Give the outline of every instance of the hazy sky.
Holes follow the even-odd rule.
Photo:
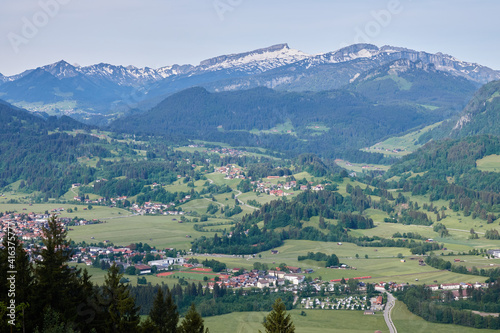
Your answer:
[[[150,66],[154,68],[175,64],[198,64],[201,60],[223,54],[243,52],[280,43],[287,43],[292,47],[311,54],[327,52],[361,41],[380,45],[392,45],[430,52],[443,52],[465,61],[475,62],[500,70],[500,26],[498,19],[500,0],[456,0],[452,1],[406,0],[167,0],[0,0],[0,74],[11,75],[63,59],[73,64],[88,65],[102,62],[120,65]]]

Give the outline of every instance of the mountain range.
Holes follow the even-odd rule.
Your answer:
[[[286,43],[244,53],[220,56],[202,61],[198,66],[188,65],[173,65],[156,69],[118,66],[103,63],[85,67],[70,64],[64,61],[26,71],[17,75],[6,77],[0,74],[0,98],[31,111],[40,111],[58,115],[67,114],[84,121],[96,123],[105,123],[124,114],[148,110],[172,94],[187,88],[200,86],[212,92],[240,90],[261,87],[290,91],[319,91],[337,89],[357,83],[357,89],[363,89],[360,79],[366,81],[387,66],[399,60],[408,60],[395,65],[412,70],[433,71],[436,77],[446,77],[454,79],[462,86],[465,81],[477,88],[487,82],[500,79],[500,72],[481,65],[461,61],[451,56],[440,53],[433,54],[389,46],[378,47],[370,44],[357,44],[332,52],[316,55],[312,55],[290,48]]]

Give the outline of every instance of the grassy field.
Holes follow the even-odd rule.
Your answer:
[[[351,171],[353,171],[357,173],[362,173],[365,171],[378,171],[382,170],[385,171],[389,170],[390,166],[384,165],[366,164],[352,163],[347,161],[341,160],[336,160],[335,163],[341,167]]]
[[[188,183],[184,183],[184,178],[182,178],[172,184],[164,186],[164,189],[169,192],[175,193],[176,192],[190,192],[192,188],[188,186]],[[206,181],[204,180],[199,180],[195,182],[194,181],[195,188],[194,186],[195,191],[201,191],[201,189]]]
[[[125,218],[109,220],[108,223],[74,227],[68,234],[68,237],[77,242],[85,241],[86,243],[108,240],[112,242],[116,245],[127,245],[134,243],[143,242],[161,249],[166,248],[190,249],[192,240],[195,238],[203,236],[212,237],[214,233],[206,232],[198,232],[194,230],[192,223],[178,223],[179,217],[159,216],[134,216]],[[191,238],[186,237],[188,234]]]
[[[313,123],[315,124],[311,124],[308,126],[306,128],[312,131],[311,135],[321,135],[330,130],[330,128],[320,123]]]
[[[456,230],[449,230],[452,237],[461,239],[462,240],[467,240],[471,228],[472,228],[481,235],[487,230],[494,228],[498,228],[496,224],[488,225],[485,221],[478,218],[474,219],[470,216],[464,216],[462,212],[455,212],[448,208],[449,204],[448,200],[439,200],[431,202],[433,205],[437,207],[440,212],[443,206],[445,209],[446,218],[440,221],[441,223],[445,224],[448,229],[458,229]],[[433,221],[436,221],[436,217],[434,213],[428,212],[422,209],[424,203],[430,204],[429,196],[413,196],[408,192],[403,192],[404,195],[409,197],[411,201],[418,202],[421,212],[426,212]],[[474,247],[480,244],[465,242],[464,244],[470,244]]]
[[[421,318],[409,312],[405,304],[398,301],[395,306],[392,312],[392,319],[398,332],[425,333],[431,332],[434,333],[488,333],[499,332],[496,330],[476,329],[467,327],[449,324],[439,324],[428,322]]]
[[[386,140],[378,143],[368,148],[361,149],[364,151],[378,153],[382,153],[388,156],[404,156],[416,150],[422,146],[416,142],[420,136],[425,133],[440,125],[441,121],[437,123],[433,124],[400,137],[393,137]],[[394,152],[395,150],[399,150],[398,152]]]
[[[287,134],[296,136],[296,133],[294,132],[294,128],[290,120],[285,123],[276,125],[275,127],[268,130],[260,130],[254,129],[250,131],[250,133],[255,134]]]
[[[436,280],[440,283],[485,281],[483,277],[458,274],[447,271],[441,271],[428,266],[420,266],[417,260],[410,260],[411,255],[408,249],[382,247],[384,248],[359,247],[355,244],[347,243],[342,244],[299,240],[287,240],[283,246],[276,248],[280,253],[274,255],[269,251],[260,253],[253,258],[247,257],[243,258],[235,256],[215,256],[215,259],[225,263],[231,268],[241,268],[252,269],[255,262],[267,263],[270,268],[277,267],[280,263],[303,268],[312,268],[315,272],[309,275],[313,278],[320,277],[324,280],[368,276],[372,276],[371,282],[385,281],[422,283],[431,284]],[[307,252],[322,252],[329,255],[333,253],[337,255],[342,262],[357,269],[332,269],[324,267],[324,262],[318,262],[310,260],[298,261],[298,255],[307,255]],[[406,262],[402,263],[396,256],[400,253],[405,256]],[[198,256],[198,260],[205,260],[207,256]],[[359,259],[355,258],[358,253]]]
[[[374,81],[388,80],[392,80],[398,85],[399,89],[404,90],[410,90],[412,86],[412,83],[403,78],[398,76],[399,75],[393,74],[395,75],[388,75],[381,77],[375,79]]]
[[[130,213],[126,210],[118,208],[113,208],[106,206],[94,206],[90,211],[86,205],[62,204],[57,203],[35,204],[32,205],[28,204],[8,204],[0,202],[0,212],[11,211],[32,213],[44,213],[47,211],[50,213],[52,209],[64,208],[65,210],[59,214],[62,217],[68,217],[72,218],[76,216],[82,219],[100,219],[102,220],[118,218],[130,215]],[[73,209],[73,213],[69,213],[65,211],[69,208]],[[74,210],[76,206],[77,211]]]
[[[388,329],[381,314],[365,316],[362,311],[320,310],[305,310],[306,316],[300,316],[300,310],[291,310],[290,312],[297,333],[321,333],[325,332],[338,333],[361,333],[368,332],[372,333],[376,330],[386,333]],[[264,331],[262,324],[263,318],[269,313],[263,312],[239,312],[220,316],[208,317],[204,318],[205,324],[211,332],[224,333],[242,333]]]
[[[500,172],[500,155],[491,155],[487,156],[482,159],[476,161],[477,170],[478,169],[482,171],[495,172]]]
[[[230,148],[242,151],[244,156],[263,157],[274,159],[278,158],[265,154],[265,149],[261,148],[251,147],[232,147],[227,144],[219,143],[211,143],[224,148]],[[217,154],[216,152],[211,152],[210,149],[212,148],[207,148],[203,146],[195,147],[184,146],[182,147],[178,147],[174,149],[178,151],[191,153],[198,152],[207,152],[211,154]],[[253,150],[257,149],[261,151],[261,153],[248,152],[249,149]],[[218,155],[222,156],[222,154],[218,154]]]
[[[99,285],[103,285],[105,281],[105,276],[107,273],[107,271],[102,270],[99,268],[95,268],[91,266],[88,266],[84,264],[80,264],[70,263],[69,266],[77,267],[82,269],[87,269],[91,277],[90,281],[95,284]],[[178,283],[179,279],[175,278],[171,276],[167,277],[157,277],[154,275],[145,275],[147,282],[153,285],[160,284],[166,284],[170,287]],[[137,276],[133,276],[125,274],[124,277],[130,280],[129,284],[135,286],[137,285]]]

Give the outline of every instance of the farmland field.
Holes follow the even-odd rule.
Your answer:
[[[384,141],[378,143],[368,148],[362,149],[363,151],[379,153],[390,156],[399,156],[399,157],[407,155],[421,147],[422,145],[417,143],[418,138],[425,133],[440,125],[441,121],[437,123],[433,124],[419,130],[414,131],[403,136],[397,137],[392,137]],[[394,150],[398,150],[398,152],[394,152]]]
[[[413,314],[409,311],[404,303],[397,301],[391,316],[398,332],[426,333],[430,332],[435,333],[487,333],[498,332],[495,330],[478,329],[450,324],[440,324],[428,322],[421,318]]]
[[[105,276],[108,272],[97,268],[83,264],[69,263],[70,266],[77,267],[82,269],[87,269],[87,270],[91,276],[90,281],[95,284],[99,285],[103,285],[105,280]],[[148,283],[150,282],[153,286],[157,284],[161,285],[162,283],[171,286],[179,282],[177,278],[169,277],[158,277],[154,275],[144,275]],[[124,277],[130,280],[129,284],[135,286],[137,285],[137,280],[138,276],[133,276],[125,274],[124,273]]]
[[[134,243],[142,242],[162,249],[167,248],[190,249],[191,242],[194,238],[204,236],[211,237],[214,233],[206,232],[198,232],[194,230],[192,223],[179,223],[179,217],[161,216],[134,216],[130,217],[111,220],[106,223],[73,227],[74,230],[69,231],[68,237],[77,242],[84,241],[88,243],[93,242],[97,243],[108,240],[117,245],[125,246]]]
[[[97,219],[104,220],[114,218],[120,218],[131,214],[129,211],[118,208],[112,208],[105,206],[93,206],[91,210],[87,209],[87,205],[64,204],[56,203],[32,204],[34,205],[24,204],[13,204],[4,203],[0,200],[0,212],[13,211],[30,213],[32,212],[42,214],[47,211],[50,213],[52,209],[64,208],[65,210],[58,215],[62,217],[78,217],[82,219]],[[67,212],[68,208],[74,209],[72,213]],[[74,211],[75,207],[77,207],[77,211]]]
[[[482,159],[476,161],[477,170],[478,169],[482,171],[495,172],[500,172],[500,155],[491,155],[487,156]]]
[[[320,277],[324,280],[370,276],[369,282],[390,281],[403,283],[407,282],[431,284],[436,280],[440,283],[485,281],[484,277],[465,275],[435,269],[429,266],[420,266],[417,260],[410,260],[419,256],[411,256],[408,249],[383,247],[381,248],[359,247],[354,244],[346,243],[339,245],[335,243],[319,242],[300,240],[287,240],[283,246],[276,248],[280,253],[272,255],[270,251],[262,252],[254,257],[250,256],[224,256],[220,255],[206,256],[196,256],[200,261],[212,258],[225,263],[231,268],[239,268],[252,269],[255,262],[266,263],[271,268],[277,267],[281,262],[291,266],[314,269],[314,273],[307,274],[313,278]],[[324,263],[310,260],[298,261],[297,257],[305,255],[309,252],[322,252],[329,255],[333,253],[339,257],[339,261],[357,269],[332,269],[324,267]],[[405,256],[406,262],[402,263],[397,256],[399,252]],[[472,259],[478,257],[468,256]],[[355,258],[358,253],[359,259]]]
[[[324,310],[305,310],[306,316],[300,316],[301,310],[291,310],[290,312],[297,333],[321,333],[325,332],[338,333],[372,333],[376,330],[386,333],[388,329],[383,318],[382,314],[378,314],[369,316],[365,316],[362,311]],[[204,318],[205,323],[211,332],[224,333],[246,333],[263,331],[262,320],[269,313],[263,312],[240,312],[220,316],[208,317]]]
[[[361,173],[365,171],[387,171],[390,167],[385,165],[365,164],[353,163],[347,161],[341,160],[336,160],[335,163],[341,167],[354,172]]]

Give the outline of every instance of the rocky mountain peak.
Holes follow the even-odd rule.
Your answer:
[[[64,60],[62,60],[55,63],[41,67],[41,69],[42,69],[47,72],[59,79],[74,77],[79,75],[78,69]]]
[[[277,67],[277,65],[282,65],[292,63],[309,57],[309,55],[300,51],[289,48],[288,44],[279,44],[255,50],[249,52],[219,56],[202,61],[198,67],[199,69],[208,70],[206,69],[212,70],[225,69],[238,66],[244,66],[250,64],[255,64],[262,63],[266,70]],[[277,64],[269,66],[269,63]]]

